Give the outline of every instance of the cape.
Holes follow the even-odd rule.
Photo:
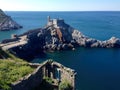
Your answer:
[[[22,28],[22,26],[15,22],[11,17],[7,15],[0,9],[0,31],[11,30],[16,30]]]

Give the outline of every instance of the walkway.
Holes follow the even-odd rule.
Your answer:
[[[7,50],[14,47],[23,45],[27,44],[27,40],[26,36],[19,37],[20,39],[20,40],[7,43],[4,44],[0,44],[0,46],[3,50]]]

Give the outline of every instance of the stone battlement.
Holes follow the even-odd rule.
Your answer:
[[[48,21],[47,26],[49,26],[54,25],[56,28],[64,23],[64,20],[62,19],[51,19],[49,15],[48,17]]]

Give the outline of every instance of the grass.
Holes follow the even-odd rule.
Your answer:
[[[53,78],[45,77],[44,76],[43,80],[48,83],[51,84],[53,84],[55,82],[51,79]]]
[[[70,83],[66,80],[65,80],[61,82],[59,86],[59,90],[73,90],[73,88]]]
[[[5,52],[1,50],[0,50],[0,54],[2,55],[3,55],[5,54],[7,56],[4,56],[8,58],[4,59],[0,59],[0,89],[6,90],[10,90],[11,88],[10,87],[11,83],[12,83],[18,80],[28,74],[32,72],[33,72],[34,69],[30,67],[28,63],[16,57],[11,54],[7,53],[9,52]],[[2,52],[4,52],[4,54],[2,53],[2,54],[1,53]]]

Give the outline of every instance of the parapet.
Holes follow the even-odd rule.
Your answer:
[[[57,27],[63,24],[64,22],[64,20],[59,18],[60,19],[51,19],[49,15],[47,19],[48,19],[48,21],[47,26],[51,26],[52,25],[56,27]]]

